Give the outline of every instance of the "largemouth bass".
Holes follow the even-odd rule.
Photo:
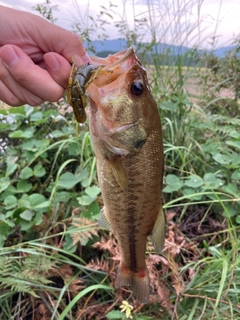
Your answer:
[[[121,254],[121,259],[116,278],[115,287],[130,286],[136,298],[142,303],[147,303],[149,299],[150,284],[145,259],[147,237],[150,236],[156,250],[159,254],[164,246],[165,232],[165,221],[162,209],[162,182],[164,165],[163,152],[162,132],[160,118],[157,106],[149,87],[146,71],[137,57],[134,47],[130,48],[104,59],[92,57],[93,64],[103,66],[95,79],[86,89],[90,99],[89,122],[91,135],[97,161],[97,169],[99,184],[101,189],[104,205],[99,221],[99,225],[112,229],[116,235]]]

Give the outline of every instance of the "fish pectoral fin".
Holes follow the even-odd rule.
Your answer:
[[[98,218],[98,222],[99,226],[100,226],[109,230],[112,230],[112,228],[111,224],[108,219],[105,213],[104,206],[101,210],[99,220]]]
[[[146,269],[139,272],[133,272],[130,270],[122,267],[122,263],[119,264],[116,280],[115,283],[115,287],[118,288],[122,286],[130,286],[135,297],[138,301],[145,304],[148,303],[150,291],[150,283],[149,276],[147,268]]]
[[[113,174],[116,180],[125,193],[127,193],[128,185],[128,180],[127,173],[122,163],[121,158],[118,159],[113,161],[110,161]]]
[[[150,238],[155,249],[158,254],[161,253],[162,250],[164,246],[165,238],[165,217],[162,208],[161,208],[159,212],[158,216],[153,229],[150,235]]]

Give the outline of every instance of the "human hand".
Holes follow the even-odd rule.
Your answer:
[[[58,101],[62,96],[66,88],[71,68],[70,62],[74,61],[79,66],[87,61],[92,62],[87,54],[80,38],[76,34],[59,27],[31,13],[23,12],[0,6],[0,28],[1,32],[0,37],[0,100],[12,106],[18,106],[26,103],[34,106],[46,101]]]

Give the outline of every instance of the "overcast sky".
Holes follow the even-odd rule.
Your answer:
[[[154,35],[157,41],[176,44],[182,44],[190,46],[199,44],[203,47],[209,47],[211,42],[212,36],[215,35],[217,40],[214,47],[218,47],[229,44],[232,39],[240,36],[240,0],[177,0],[111,0],[111,3],[117,6],[112,8],[115,12],[114,17],[115,22],[123,19],[127,19],[131,28],[133,28],[133,17],[142,18],[146,18],[147,21],[144,27],[144,35],[149,39]],[[77,21],[81,23],[83,27],[90,27],[91,23],[87,18],[89,15],[96,17],[99,13],[101,4],[108,8],[110,2],[95,0],[51,0],[51,5],[58,5],[58,10],[53,14],[57,19],[57,24],[67,29],[71,30],[73,22]],[[44,0],[0,0],[0,4],[6,5],[17,9],[29,11],[38,14],[32,8],[38,4],[44,3]],[[120,38],[119,29],[114,28],[112,20],[109,20],[111,24],[106,26],[105,28],[110,38]],[[90,38],[95,41],[94,34]],[[138,32],[143,33],[139,27]],[[98,34],[101,36],[101,30]]]

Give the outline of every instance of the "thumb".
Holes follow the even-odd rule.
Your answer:
[[[66,89],[67,87],[69,75],[70,75],[71,67],[67,60],[62,56],[54,52],[49,52],[44,55],[44,59],[46,67],[48,71],[51,75],[54,80],[61,86]]]

